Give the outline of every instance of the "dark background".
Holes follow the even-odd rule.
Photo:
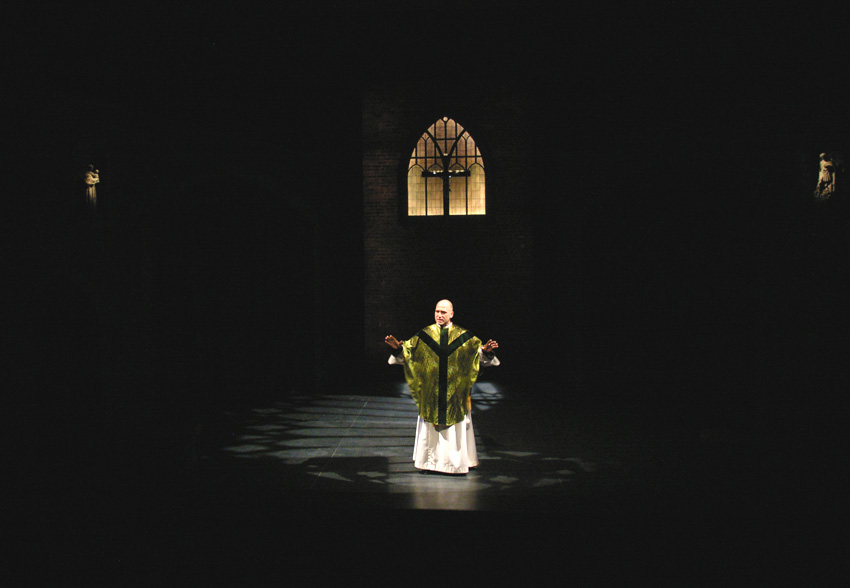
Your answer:
[[[69,473],[102,466],[103,455],[154,460],[177,454],[225,408],[262,405],[293,392],[368,391],[371,375],[362,364],[363,269],[361,91],[370,84],[451,75],[420,66],[470,62],[474,84],[496,81],[526,97],[536,166],[534,306],[526,309],[499,302],[537,327],[535,338],[505,346],[534,350],[505,373],[557,407],[584,402],[638,414],[659,427],[787,431],[792,445],[839,438],[847,412],[844,352],[848,237],[846,192],[818,205],[813,198],[820,151],[847,152],[845,23],[806,6],[720,9],[684,4],[553,9],[529,3],[503,9],[462,1],[406,10],[382,1],[344,7],[318,1],[259,11],[237,5],[224,9],[199,3],[113,7],[93,2],[74,5],[43,3],[5,20],[8,170],[3,231],[7,260],[7,354],[23,376],[5,391],[23,466],[43,473],[43,462],[27,461],[31,450]],[[102,172],[97,210],[86,208],[80,172],[91,162]]]

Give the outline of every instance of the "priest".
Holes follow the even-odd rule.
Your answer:
[[[400,341],[391,335],[385,336],[385,342],[393,351],[387,363],[394,365],[402,365],[405,377],[419,411],[413,457],[415,467],[421,470],[453,474],[465,474],[478,464],[471,414],[471,391],[481,367],[500,365],[495,353],[499,343],[491,339],[485,343],[452,321],[454,315],[452,302],[442,299],[435,307],[435,323],[424,328],[408,340]]]

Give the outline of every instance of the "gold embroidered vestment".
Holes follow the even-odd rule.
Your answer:
[[[422,419],[435,425],[450,426],[461,422],[470,410],[472,387],[478,377],[480,357],[478,352],[483,342],[463,328],[453,324],[445,329],[434,323],[402,343],[405,377]]]

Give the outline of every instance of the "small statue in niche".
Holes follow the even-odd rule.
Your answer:
[[[815,199],[826,200],[836,192],[837,188],[837,174],[840,162],[829,153],[820,153],[819,175],[817,185],[814,192]]]
[[[84,173],[84,180],[86,184],[86,194],[87,202],[92,206],[96,206],[96,184],[99,183],[99,171],[92,166],[94,165],[88,165],[89,169]]]

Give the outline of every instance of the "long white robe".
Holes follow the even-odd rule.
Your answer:
[[[473,425],[470,410],[463,421],[451,426],[437,426],[423,420],[420,415],[417,419],[416,432],[413,455],[414,465],[417,469],[452,474],[465,474],[479,463],[477,455]],[[480,366],[496,366],[500,363],[497,357],[488,358],[480,349]],[[387,363],[391,365],[401,365],[404,360],[391,354]]]

